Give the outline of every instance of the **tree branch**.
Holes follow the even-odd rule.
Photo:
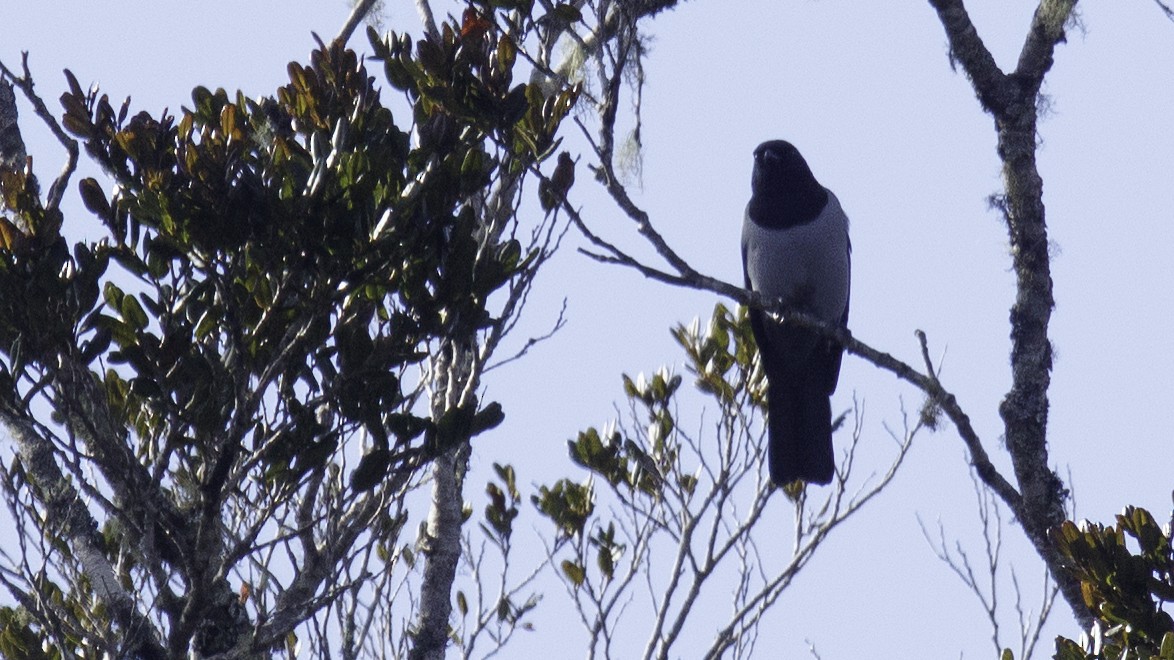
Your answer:
[[[417,8],[419,14],[427,37],[434,41],[439,41],[440,35],[429,0],[415,0]]]
[[[18,123],[18,112],[12,85],[4,78],[0,78],[0,164],[15,169],[23,166],[27,156],[24,143],[20,131]]]
[[[979,99],[985,109],[990,112],[1003,108],[1009,103],[1013,91],[1006,75],[1000,70],[991,54],[978,34],[961,0],[929,0],[931,5],[937,12],[949,40],[951,64],[960,63],[979,95]]]
[[[1161,0],[1155,0],[1155,2],[1161,10],[1162,10],[1166,17],[1172,21],[1174,21],[1174,8],[1167,4]]]
[[[996,493],[1016,515],[1020,514],[1022,503],[1021,495],[1015,488],[993,465],[967,415],[959,405],[954,395],[945,389],[940,382],[929,357],[927,338],[922,329],[915,332],[921,347],[923,359],[927,372],[927,382],[925,387],[919,386],[930,398],[934,402],[940,405],[957,429],[970,454],[972,466],[984,483]]]
[[[1062,480],[1050,468],[1047,446],[1047,421],[1052,349],[1047,330],[1054,305],[1045,210],[1042,198],[1042,181],[1036,163],[1038,96],[1043,78],[1052,65],[1055,46],[1064,39],[1063,26],[1070,20],[1077,0],[1040,0],[1014,74],[1003,76],[975,32],[961,0],[930,0],[946,31],[954,57],[961,62],[984,109],[994,117],[997,131],[997,150],[1002,161],[1005,194],[994,201],[1005,217],[1017,283],[1017,296],[1011,310],[1011,357],[1013,384],[998,410],[1005,423],[1005,436],[1022,498],[1022,507],[1012,507],[1022,528],[1051,570],[1078,620],[1087,628],[1093,620],[1084,603],[1079,584],[1059,570],[1061,560],[1048,537],[1048,530],[1064,521],[1067,492]],[[988,484],[987,475],[979,474]]]
[[[127,653],[125,657],[138,657],[150,660],[162,660],[168,656],[161,643],[159,633],[147,617],[139,611],[131,594],[123,588],[102,549],[102,542],[97,523],[84,504],[79,494],[57,465],[51,441],[41,436],[26,418],[5,406],[0,411],[0,420],[14,439],[26,470],[39,489],[49,530],[55,530],[60,533],[73,555],[81,565],[98,601],[106,606],[121,630],[124,641],[121,650]]]
[[[365,19],[368,14],[379,0],[359,0],[355,5],[343,26],[333,40],[334,44],[340,46],[346,44],[361,21]]]
[[[427,525],[427,544],[418,624],[409,656],[410,660],[442,660],[448,641],[449,618],[451,614],[451,588],[460,556],[460,532],[462,524],[461,477],[457,475],[460,447],[456,447],[434,460],[432,505]]]
[[[43,101],[34,91],[34,84],[28,66],[28,52],[22,52],[22,76],[17,76],[0,61],[0,79],[6,79],[21,90],[27,99],[33,106],[35,112],[42,120],[67,151],[67,160],[61,172],[51,185],[47,194],[45,208],[52,210],[58,209],[69,180],[76,167],[79,154],[78,143],[67,135]],[[11,118],[15,123],[16,111],[14,106],[11,111]],[[0,96],[0,104],[7,100]],[[9,153],[4,153],[5,160],[9,157]],[[12,139],[11,131],[6,137]],[[5,128],[1,122],[0,128]],[[16,136],[19,140],[19,131]]]
[[[1057,44],[1065,40],[1064,28],[1072,16],[1077,0],[1042,0],[1035,12],[1017,64],[1015,75],[1032,83],[1031,95],[1037,94],[1044,77],[1054,62],[1054,51]]]

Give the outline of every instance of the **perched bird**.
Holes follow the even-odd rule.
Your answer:
[[[832,324],[847,325],[849,305],[850,263],[849,221],[835,195],[820,184],[797,149],[784,140],[762,142],[755,150],[751,198],[746,211],[742,235],[742,255],[746,287],[771,299],[782,299],[785,305]],[[771,479],[778,487],[797,480],[821,484],[829,483],[834,473],[830,397],[836,389],[844,347],[811,329],[781,324],[759,309],[750,309],[750,319],[767,380],[768,465]]]
[[[541,207],[548,213],[561,205],[564,198],[574,182],[575,176],[575,160],[564,150],[559,155],[557,165],[549,180],[542,180],[539,185],[539,194]]]

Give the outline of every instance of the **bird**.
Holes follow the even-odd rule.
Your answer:
[[[849,221],[836,196],[818,182],[805,159],[791,142],[772,139],[759,145],[753,152],[752,194],[745,213],[741,242],[745,286],[771,300],[781,300],[785,308],[800,311],[826,323],[846,327],[849,313],[851,244],[848,233]],[[768,465],[771,482],[780,487],[798,480],[816,484],[830,484],[835,471],[830,397],[837,388],[844,346],[813,329],[782,323],[760,309],[751,308],[748,315],[766,378]]]

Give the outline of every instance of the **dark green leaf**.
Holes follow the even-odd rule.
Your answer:
[[[567,3],[559,3],[554,8],[554,14],[564,21],[572,23],[582,21],[582,12],[576,7]]]
[[[83,203],[89,211],[102,218],[108,218],[112,216],[111,207],[99,184],[95,179],[87,177],[79,181],[79,190]]]
[[[388,449],[376,448],[367,453],[360,461],[358,466],[351,475],[351,488],[358,492],[364,492],[370,490],[380,483],[387,474],[390,463],[391,453]]]
[[[494,428],[501,424],[504,420],[505,415],[501,405],[497,402],[491,402],[474,416],[470,428],[470,437],[473,437],[483,432]]]

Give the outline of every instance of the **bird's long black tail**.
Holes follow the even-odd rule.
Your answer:
[[[771,387],[768,393],[768,464],[772,482],[779,487],[797,479],[816,484],[828,484],[834,475],[834,454],[831,433],[831,416],[830,397],[815,387]]]

